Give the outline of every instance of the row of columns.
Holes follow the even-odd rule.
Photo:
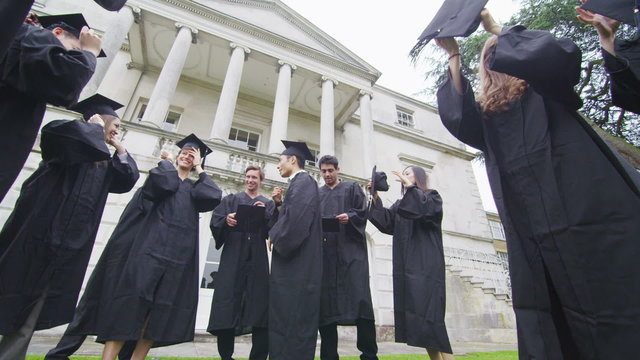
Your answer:
[[[191,46],[197,42],[197,29],[181,23],[176,23],[176,37],[158,78],[141,121],[161,126],[168,111],[175,92]],[[226,143],[232,124],[240,87],[244,64],[252,50],[235,43],[230,43],[231,57],[223,85],[210,134],[210,139]],[[140,17],[140,10],[131,6],[125,6],[118,14],[116,18],[103,37],[103,49],[109,56],[98,64],[93,77],[83,91],[83,98],[95,93],[131,27]],[[288,118],[292,75],[297,66],[283,60],[278,60],[278,80],[274,103],[273,115],[268,152],[272,154],[280,153],[283,149],[280,139],[287,139]],[[327,76],[321,76],[322,95],[321,100],[320,133],[320,154],[335,154],[335,134],[334,91],[339,82]],[[361,131],[363,139],[363,152],[365,169],[370,169],[373,165],[373,123],[371,113],[371,93],[363,90],[360,94]]]

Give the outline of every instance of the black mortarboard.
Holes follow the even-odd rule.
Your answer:
[[[76,13],[72,14],[63,14],[57,15],[39,16],[38,18],[42,26],[47,29],[52,30],[57,27],[59,27],[68,32],[79,38],[81,31],[84,26],[90,27],[81,13]],[[102,49],[97,57],[106,57],[106,55]]]
[[[125,106],[100,94],[96,94],[69,107],[69,109],[83,114],[84,119],[87,120],[96,114],[101,115],[110,115],[120,118],[115,111]]]
[[[635,0],[589,0],[584,5],[583,3],[582,8],[623,22],[632,25],[640,25],[640,24],[636,24],[635,16],[638,11]]]
[[[186,147],[189,148],[194,148],[200,149],[201,161],[201,165],[204,166],[204,162],[205,158],[208,154],[212,153],[212,150],[201,140],[193,133],[182,139],[175,144],[181,149]]]
[[[436,38],[441,38],[461,36],[466,37],[473,33],[478,27],[481,21],[479,14],[485,6],[488,0],[445,0],[441,7],[432,20],[419,37],[417,43],[411,51],[410,56],[415,58],[431,39]]]
[[[371,181],[371,186],[370,193],[373,195],[376,191],[380,191],[384,192],[389,190],[389,186],[387,181],[387,177],[386,173],[382,172],[376,172],[376,166],[374,166],[372,170]]]
[[[282,155],[289,155],[287,156],[295,155],[299,158],[304,160],[313,161],[315,160],[315,157],[313,156],[305,142],[297,142],[293,141],[281,140],[284,145],[286,149],[282,153]]]
[[[105,9],[111,11],[117,11],[121,9],[123,7],[127,0],[95,0],[95,2]]]
[[[237,226],[231,229],[240,232],[254,233],[258,231],[264,227],[265,223],[265,207],[252,205],[243,204],[239,204],[236,209],[235,219],[237,222]]]

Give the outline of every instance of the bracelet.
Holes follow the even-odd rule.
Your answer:
[[[450,60],[454,57],[458,56],[462,56],[461,55],[460,53],[456,53],[452,55],[447,59]]]

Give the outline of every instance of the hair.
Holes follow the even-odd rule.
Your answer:
[[[478,97],[478,101],[484,114],[494,114],[506,111],[510,108],[510,104],[524,94],[528,87],[528,82],[508,75],[503,73],[493,71],[489,69],[491,58],[498,43],[497,36],[494,35],[486,41],[481,53],[479,66],[480,90]]]
[[[414,176],[414,182],[417,188],[423,191],[429,191],[428,184],[428,176],[423,168],[418,166],[408,166],[403,170],[403,174],[406,169],[411,168],[413,172]],[[404,196],[406,189],[403,183],[401,189],[401,195]]]
[[[262,168],[256,165],[249,165],[245,170],[245,175],[250,171],[258,171],[259,173],[260,180],[263,181],[265,177],[265,176],[264,172]]]
[[[320,168],[323,164],[332,165],[333,165],[335,169],[338,169],[339,165],[339,163],[337,157],[330,155],[326,155],[322,156],[318,163],[318,167]]]
[[[301,156],[293,155],[285,155],[287,158],[288,159],[292,157],[295,157],[299,168],[302,169],[306,168],[305,167],[305,159],[300,157]]]

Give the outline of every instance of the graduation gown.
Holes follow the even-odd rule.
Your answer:
[[[113,269],[113,285],[100,299],[100,313],[95,331],[99,342],[139,339],[146,320],[145,339],[154,341],[153,346],[164,346],[193,340],[199,288],[198,284],[199,213],[213,210],[220,203],[221,191],[211,178],[203,171],[196,182],[190,179],[181,180],[173,164],[163,159],[156,168],[150,170],[149,176],[142,188],[142,196],[153,203],[143,221],[128,228],[121,236],[133,236],[133,242],[123,265]],[[107,264],[119,259],[110,258]]]
[[[452,353],[445,323],[446,292],[445,283],[445,268],[441,225],[443,213],[442,200],[438,192],[434,190],[423,191],[415,187],[409,187],[402,199],[397,201],[389,208],[384,208],[380,197],[373,200],[368,219],[382,232],[393,236],[393,282],[395,341],[397,342],[447,353]]]
[[[81,91],[93,74],[96,64],[96,57],[88,51],[66,50],[51,31],[27,24],[22,24],[5,57],[0,59],[0,126],[3,130],[0,134],[0,153],[12,156],[3,156],[0,162],[0,201],[3,199],[18,175],[31,150],[37,136],[47,104],[67,107],[76,102]],[[7,5],[15,1],[4,1]]]
[[[610,76],[612,103],[617,106],[629,111],[640,114],[640,37],[633,40],[622,40],[616,39],[615,44],[616,56],[612,55],[605,50],[602,50],[605,67],[605,69]]]
[[[210,227],[216,243],[216,249],[222,249],[219,267],[207,331],[214,335],[218,335],[219,330],[234,329],[236,335],[251,333],[253,327],[259,327],[266,328],[268,321],[269,267],[266,243],[268,236],[268,224],[275,207],[274,202],[261,195],[253,199],[244,192],[226,196],[214,211],[211,220]],[[262,226],[253,227],[251,233],[238,231],[226,224],[227,214],[236,212],[239,205],[251,205],[260,200],[266,205],[265,217],[262,221]]]
[[[300,172],[291,179],[281,210],[275,212],[274,220],[277,220],[269,232],[270,239],[273,244],[269,295],[269,355],[271,360],[310,360],[314,358],[317,336],[319,316],[322,273],[322,236],[320,203],[317,183],[307,172]]]
[[[39,167],[23,184],[19,198],[12,213],[0,233],[0,334],[10,333],[20,327],[42,293],[48,288],[44,305],[35,329],[46,329],[71,321],[84,277],[108,193],[125,193],[133,187],[139,176],[135,161],[127,153],[124,157],[127,162],[122,161],[120,156],[109,157],[101,126],[80,121],[56,120],[46,125],[42,131],[42,155],[44,160]],[[63,151],[70,148],[76,149],[78,153]]]
[[[341,181],[332,189],[325,185],[319,188],[322,217],[334,217],[345,212],[349,217],[349,222],[345,225],[340,225],[340,232],[323,232],[323,266],[320,326],[336,323],[340,325],[355,325],[358,319],[374,320],[373,308],[369,283],[369,272],[367,248],[365,235],[366,219],[365,195],[357,183]]]
[[[10,1],[4,1],[0,3],[0,23],[4,24],[4,30],[0,34],[0,60],[4,54],[5,54],[17,32],[28,14],[33,4],[34,0],[14,0]]]
[[[489,116],[482,115],[467,81],[463,95],[456,93],[450,78],[438,91],[439,112],[444,125],[458,139],[484,152],[487,171],[492,191],[506,234],[514,306],[517,322],[520,359],[575,359],[634,358],[640,334],[640,267],[637,260],[640,255],[640,175],[601,139],[576,111],[579,105],[573,96],[557,96],[571,93],[580,73],[580,54],[578,48],[568,39],[556,39],[547,32],[533,31],[519,26],[502,30],[493,57],[492,69],[526,80],[530,88],[504,112]]]

